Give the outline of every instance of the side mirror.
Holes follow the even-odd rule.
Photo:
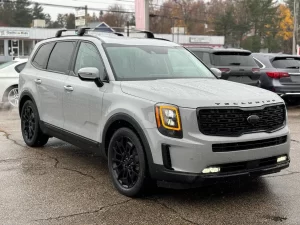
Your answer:
[[[211,70],[217,78],[221,78],[222,74],[222,73],[219,69],[215,68],[211,68]]]
[[[95,82],[98,87],[102,87],[104,85],[100,78],[100,73],[98,69],[93,67],[85,67],[87,68],[83,68],[78,71],[78,75],[81,80],[86,81],[90,81]]]

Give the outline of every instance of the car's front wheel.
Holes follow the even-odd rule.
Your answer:
[[[145,189],[147,177],[146,176],[146,161],[144,152],[143,147],[139,139],[135,133],[131,130],[127,128],[121,128],[116,131],[110,141],[108,152],[108,164],[111,177],[114,185],[120,193],[129,197],[134,197],[138,196],[143,193],[144,189]]]
[[[37,108],[34,103],[30,100],[29,100],[24,103],[24,104],[22,108],[21,115],[21,125],[22,135],[25,142],[28,146],[33,147],[39,147],[43,146],[48,142],[49,136],[43,133],[39,125],[39,116]]]

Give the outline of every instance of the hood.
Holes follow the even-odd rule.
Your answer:
[[[223,80],[211,79],[161,79],[163,80],[139,81],[122,81],[121,84],[122,91],[127,94],[152,101],[158,103],[167,103],[176,105],[181,107],[196,108],[200,107],[223,106],[231,106],[252,107],[261,106],[267,104],[278,103],[283,101],[278,95],[269,91],[259,88],[247,85]]]

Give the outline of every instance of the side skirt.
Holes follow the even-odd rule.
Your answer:
[[[42,121],[40,121],[40,127],[43,132],[44,133],[50,136],[56,137],[57,138],[74,145],[85,150],[91,151],[95,153],[97,154],[95,155],[102,155],[102,144],[100,143],[73,133],[57,127]]]

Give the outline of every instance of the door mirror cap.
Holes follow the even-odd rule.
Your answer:
[[[83,68],[78,71],[78,75],[81,80],[86,81],[90,81],[95,82],[95,84],[99,87],[101,87],[105,84],[101,81],[100,74],[100,73],[98,69],[93,67],[85,67],[87,68]]]
[[[220,70],[216,68],[211,68],[211,70],[217,78],[221,78],[222,74],[221,70]]]
[[[100,78],[100,73],[98,69],[93,67],[85,67],[87,68],[83,68],[78,71],[78,75],[81,80],[86,81],[94,81],[98,78]]]

